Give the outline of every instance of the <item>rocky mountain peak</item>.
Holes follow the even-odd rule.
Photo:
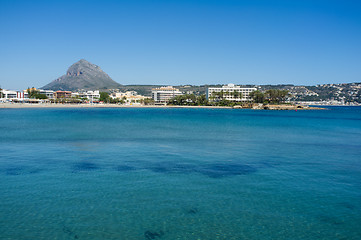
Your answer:
[[[96,71],[100,71],[103,72],[100,68],[100,67],[85,60],[86,59],[82,59],[80,60],[69,67],[66,74],[68,76],[80,76],[81,74],[88,73]]]
[[[91,90],[103,89],[116,88],[121,85],[114,81],[98,66],[89,62],[84,59],[82,59],[77,62],[71,65],[67,70],[66,74],[55,80],[42,88],[44,89],[57,90],[76,90],[80,89]]]

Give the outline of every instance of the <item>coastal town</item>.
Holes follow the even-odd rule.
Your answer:
[[[357,106],[361,104],[361,83],[327,84],[312,86],[274,85],[238,85],[230,83],[226,85],[206,85],[196,86],[190,85],[170,86],[148,85],[122,85],[110,78],[100,67],[82,59],[70,66],[65,74],[46,85],[39,88],[31,87],[21,90],[0,89],[0,107],[21,106],[19,107],[34,106],[60,106],[64,105],[79,106],[157,106],[218,107],[246,108],[259,109],[307,109],[311,105],[330,105]]]
[[[135,91],[130,91],[122,92],[117,89],[110,89],[106,92],[101,92],[100,90],[90,91],[79,91],[75,92],[58,90],[59,91],[31,88],[19,91],[0,89],[0,103],[27,104],[105,104],[132,105],[180,105],[182,102],[176,103],[178,97],[186,98],[185,105],[196,105],[196,98],[203,98],[203,102],[202,105],[214,105],[219,102],[240,103],[248,103],[252,102],[251,93],[257,91],[257,88],[244,88],[231,84],[217,88],[208,88],[206,94],[197,96],[191,92],[185,93],[172,86],[164,86],[156,88],[152,88],[151,96],[146,96],[140,95]]]
[[[298,94],[288,90],[271,89],[262,91],[260,87],[243,87],[233,84],[229,84],[218,87],[211,87],[207,88],[205,94],[196,94],[192,91],[181,91],[177,88],[172,86],[164,86],[152,88],[150,96],[141,95],[134,91],[127,91],[123,92],[118,89],[109,89],[106,91],[95,90],[81,91],[66,91],[60,90],[56,91],[43,89],[29,88],[25,90],[19,91],[0,89],[0,106],[9,107],[9,104],[14,107],[29,106],[61,106],[65,104],[72,106],[132,106],[136,107],[147,106],[199,106],[266,109],[285,110],[299,108],[306,109],[310,105],[360,105],[357,102],[352,104],[338,101],[323,101],[318,102],[314,101],[292,101]],[[305,93],[309,96],[316,94],[308,92]]]
[[[361,240],[361,0],[58,0],[0,0],[0,240]]]

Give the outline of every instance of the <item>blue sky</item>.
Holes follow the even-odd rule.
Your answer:
[[[300,1],[292,0],[277,1],[265,0],[231,1],[199,1],[195,0],[167,1],[49,1],[35,1],[0,0],[0,87],[8,89],[23,89],[29,86],[40,87],[63,75],[71,64],[83,58],[101,67],[114,80],[122,84],[161,84],[168,85],[191,84],[195,85],[221,83],[252,84],[281,84],[310,85],[326,83],[361,82],[361,1],[342,0],[304,0]]]

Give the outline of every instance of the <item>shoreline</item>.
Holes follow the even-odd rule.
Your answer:
[[[93,105],[87,104],[37,104],[11,103],[13,104],[5,103],[0,103],[0,109],[11,109],[32,108],[199,108],[212,109],[210,108],[217,109],[232,109],[232,107],[222,106],[179,106],[159,105],[128,105],[106,104],[97,104]]]
[[[289,106],[291,105],[267,105],[267,109],[256,107],[250,108],[246,108],[223,106],[192,106],[158,105],[128,105],[106,104],[97,104],[93,105],[89,104],[39,104],[17,103],[0,103],[0,109],[39,109],[48,108],[52,109],[61,108],[182,108],[205,109],[241,109],[264,110],[325,110],[325,108],[308,106],[304,107],[299,107],[295,105]]]

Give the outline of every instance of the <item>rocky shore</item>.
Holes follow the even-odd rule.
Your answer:
[[[269,104],[263,105],[265,104],[261,104],[257,105],[253,105],[252,109],[256,109],[273,110],[323,110],[326,108],[314,107],[307,106],[301,105],[291,105],[287,104],[273,105]]]

